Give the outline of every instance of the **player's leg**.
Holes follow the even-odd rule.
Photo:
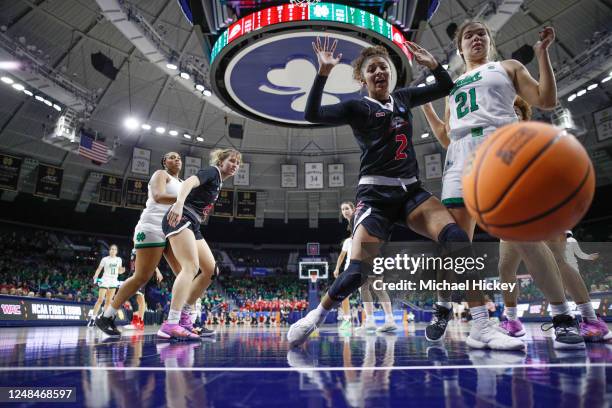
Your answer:
[[[394,320],[392,303],[388,294],[386,290],[375,290],[372,285],[372,289],[378,298],[378,300],[384,312],[385,320],[384,324],[376,329],[381,332],[392,332],[397,330],[397,326]]]
[[[423,201],[415,193],[413,203],[408,203],[406,213],[406,223],[412,230],[437,242],[448,257],[474,257],[469,237],[465,231],[456,224],[448,211],[437,198],[430,196]],[[524,349],[524,345],[521,341],[504,334],[491,324],[488,318],[488,314],[483,293],[477,290],[467,290],[466,294],[473,320],[471,331],[466,343],[472,348],[511,349]],[[452,310],[447,309],[437,312],[432,323],[426,330],[427,337],[434,340],[441,340],[445,334],[448,320],[452,319]],[[469,271],[456,277],[473,280],[480,278]]]
[[[103,302],[106,297],[106,295],[107,289],[102,287],[99,288],[98,298],[94,306],[93,311],[92,319],[96,320],[95,319]]]
[[[201,325],[203,327],[194,327],[193,324],[197,317],[196,303],[203,295],[210,285],[217,268],[214,256],[207,243],[204,239],[198,239],[197,243],[199,267],[201,271],[192,283],[190,293],[181,315],[181,324],[186,328],[193,331],[201,336],[206,337],[214,335],[216,331],[207,329]]]
[[[552,250],[555,260],[559,268],[561,278],[566,291],[569,293],[579,309],[583,320],[580,324],[580,332],[584,339],[588,341],[600,341],[612,338],[612,333],[608,328],[605,322],[597,316],[592,306],[590,296],[583,279],[578,269],[578,265],[573,265],[567,262],[565,254],[567,244],[565,240],[547,242],[548,247]]]
[[[521,257],[515,246],[512,242],[500,241],[499,250],[499,258],[498,267],[501,283],[517,283],[516,274],[521,261]],[[500,328],[513,337],[519,337],[524,335],[525,331],[517,315],[517,301],[519,294],[518,284],[513,290],[503,290],[502,293],[504,301],[504,313],[507,318],[500,323]]]
[[[172,296],[168,318],[161,327],[157,334],[160,338],[195,339],[200,339],[198,336],[181,327],[179,323],[182,309],[186,302],[189,296],[191,284],[199,268],[198,261],[198,251],[194,232],[189,228],[185,228],[169,235],[168,239],[174,254],[180,266],[180,270],[175,279],[172,290]]]

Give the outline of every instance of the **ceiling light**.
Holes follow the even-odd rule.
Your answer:
[[[576,100],[577,95],[575,94],[571,94],[573,95],[570,95],[567,99],[568,102],[572,102],[575,98]]]
[[[22,84],[16,83],[15,83],[11,86],[18,91],[23,91],[25,88]]]
[[[42,101],[46,104],[46,105],[51,107],[53,105],[51,101],[45,99],[45,100]]]
[[[33,93],[27,89],[24,89],[23,91],[26,95],[31,96],[33,96]]]
[[[428,137],[429,137],[429,133],[425,133],[421,135],[421,138],[424,139]]]
[[[7,77],[1,77],[0,80],[5,83],[10,85],[11,84],[15,83],[14,82],[11,78]]]
[[[201,92],[205,90],[205,87],[204,86],[200,84],[196,84],[195,87],[195,89]]]
[[[190,77],[190,75],[189,74],[185,72],[181,72],[180,75],[181,78],[185,79],[189,79]]]
[[[191,135],[187,134],[186,132],[183,136],[187,139],[191,139]]]
[[[605,78],[600,82],[603,83],[604,83],[610,80],[611,78],[612,80],[612,76],[609,76]]]
[[[179,133],[175,130],[170,130],[169,133],[171,136],[177,136],[178,134]]]
[[[56,111],[61,112],[62,108],[58,105],[57,104],[53,104],[53,107]]]
[[[205,140],[201,137],[199,136],[195,138],[197,139],[196,140],[199,142],[203,142]]]
[[[418,87],[423,87],[427,85],[425,83],[421,83],[416,86]]]
[[[595,83],[590,85],[587,87],[587,91],[588,89],[589,91],[594,89],[598,87],[598,84]]]
[[[577,96],[581,96],[585,94],[587,92],[586,89],[583,89],[577,92]]]
[[[45,99],[42,97],[38,95],[36,95],[35,98],[37,101],[43,102]]]
[[[166,66],[167,68],[172,70],[176,70],[178,69],[177,65],[174,64],[169,62],[169,63],[166,64]]]
[[[0,61],[0,69],[7,70],[18,69],[20,66],[19,62],[13,61]]]
[[[141,126],[142,129],[145,130],[150,130],[151,128],[151,126],[149,124],[143,123]]]
[[[212,93],[210,90],[204,90],[203,93],[204,96],[209,97],[213,94]]]
[[[161,127],[156,127],[155,131],[160,134],[164,134],[166,129],[165,128],[160,126]]]
[[[134,130],[138,128],[139,124],[138,120],[136,118],[132,117],[129,117],[124,120],[124,125],[127,129],[132,130]]]

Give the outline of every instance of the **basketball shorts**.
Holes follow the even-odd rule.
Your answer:
[[[405,222],[408,215],[431,196],[431,193],[422,188],[420,181],[407,186],[407,192],[400,186],[383,186],[367,184],[358,185],[356,198],[357,204],[354,216],[354,220],[353,235],[359,225],[363,225],[370,235],[374,236],[384,241],[389,239],[392,227],[396,223],[405,226]]]
[[[448,147],[442,179],[442,189],[441,198],[442,204],[449,208],[456,208],[465,206],[463,198],[462,178],[466,164],[476,150],[486,139],[490,135],[496,131],[498,127],[489,127],[482,130],[482,134],[479,136],[467,135],[456,140],[452,140]]]
[[[99,282],[98,286],[102,289],[112,289],[120,287],[120,283],[117,278],[113,279],[104,279],[104,276]]]
[[[162,230],[162,222],[163,216],[152,216],[143,214],[140,219],[135,228],[133,238],[134,247],[137,249],[141,248],[158,247],[166,247],[166,241],[165,236]]]
[[[194,234],[196,240],[200,240],[204,239],[201,233],[200,228],[201,224],[199,218],[195,215],[193,211],[189,210],[188,208],[184,208],[181,220],[179,222],[175,227],[171,227],[168,223],[167,217],[167,213],[163,218],[162,225],[162,229],[166,239],[181,232],[182,231],[187,228],[191,230]]]

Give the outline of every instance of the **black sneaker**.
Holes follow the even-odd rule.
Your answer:
[[[425,332],[425,336],[427,340],[432,341],[442,341],[444,338],[448,323],[453,317],[452,308],[447,308],[438,304],[434,304],[434,312],[432,320],[430,324],[426,327]]]
[[[543,324],[541,327],[544,332],[554,327],[553,340],[553,345],[554,349],[584,349],[585,345],[584,340],[580,334],[579,326],[575,318],[569,315],[558,315],[552,318],[552,326],[544,327],[547,324]]]
[[[207,329],[206,327],[202,326],[194,326],[192,330],[192,332],[197,334],[201,337],[210,337],[215,335],[216,331],[215,330]]]
[[[108,335],[113,336],[119,336],[122,334],[118,329],[115,324],[115,317],[106,317],[102,315],[95,319],[95,325],[101,330]]]

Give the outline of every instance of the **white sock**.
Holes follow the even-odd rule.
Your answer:
[[[170,309],[168,316],[167,322],[170,324],[178,324],[180,319],[181,311]]]
[[[516,320],[517,318],[517,307],[510,307],[506,306],[504,310],[504,313],[509,320]]]
[[[448,309],[451,309],[452,307],[452,302],[442,301],[437,301],[436,304],[440,306],[442,306]]]
[[[474,324],[478,324],[481,325],[488,321],[488,311],[486,305],[482,305],[482,306],[471,307],[470,306],[469,311],[472,317]]]
[[[111,306],[110,306],[104,311],[103,316],[106,317],[110,318],[115,316],[117,313],[117,309],[116,309]]]
[[[318,326],[323,323],[326,317],[330,310],[326,310],[322,305],[323,304],[319,304],[316,309],[315,309],[309,313],[315,320],[315,324]]]
[[[590,321],[596,321],[597,317],[590,301],[582,304],[578,304],[577,306],[581,314],[583,320]]]
[[[182,309],[183,311],[187,313],[191,313],[191,312],[193,309],[191,305],[187,304],[185,304]]]
[[[394,323],[394,318],[393,314],[385,314],[385,323]]]
[[[567,302],[565,302],[559,305],[552,305],[551,303],[551,312],[553,317],[557,316],[558,315],[567,315],[572,316],[569,306]]]

